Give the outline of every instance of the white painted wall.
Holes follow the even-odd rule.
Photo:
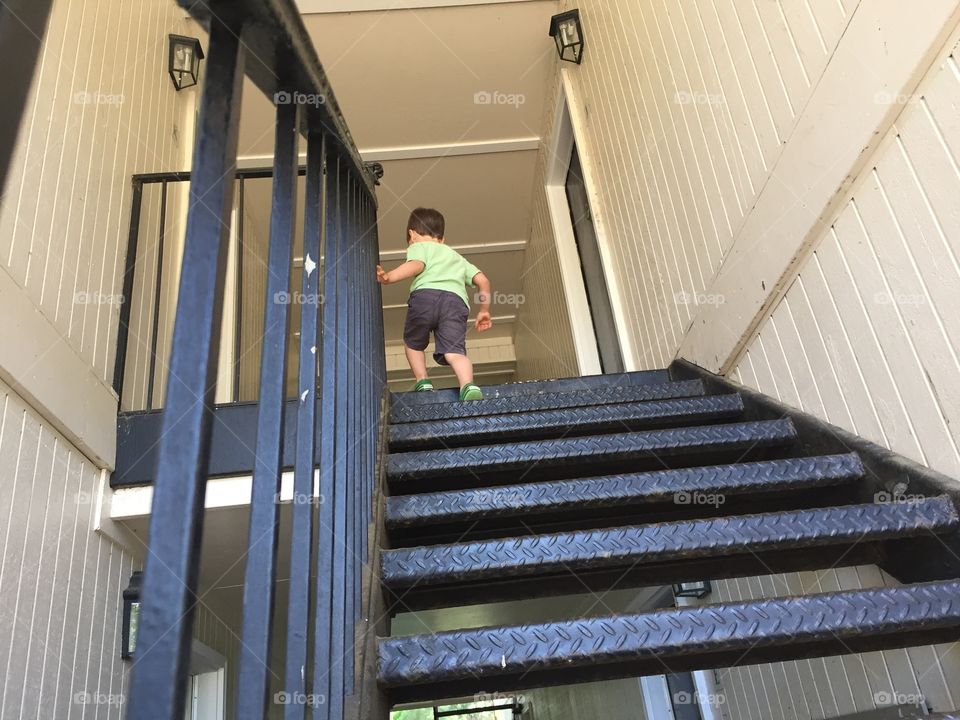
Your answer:
[[[130,554],[95,531],[100,470],[4,383],[0,380],[0,547],[0,719],[33,717],[52,718],[81,717],[120,718],[129,665],[119,658],[122,594],[137,564]]]
[[[780,155],[856,6],[855,0],[811,0],[807,2],[687,2],[611,0],[560,3],[580,10],[587,45],[580,67],[565,64],[571,104],[579,109],[574,119],[582,158],[589,166],[595,190],[594,221],[602,230],[601,247],[627,367],[641,369],[665,367],[674,357],[701,304],[709,301],[707,290]],[[566,346],[568,330],[557,309],[533,299],[520,317],[533,340],[555,326],[561,339],[555,363],[569,364]],[[538,276],[529,279],[530,298],[542,284],[545,296],[559,281],[557,263],[540,261]],[[522,339],[518,329],[518,356],[532,355],[528,377],[542,370],[547,354]],[[545,144],[551,148],[552,117],[543,123]],[[534,233],[537,228],[539,181],[535,186]],[[547,225],[545,248],[554,243]],[[537,178],[546,177],[542,165]]]
[[[0,377],[10,383],[96,461],[109,466],[112,462],[116,401],[111,388],[119,310],[119,303],[130,206],[130,176],[134,173],[182,168],[185,148],[181,142],[182,94],[177,95],[166,73],[168,32],[185,32],[184,12],[165,0],[130,3],[119,0],[56,1],[53,8],[0,209],[0,285],[7,324],[17,311],[19,335],[45,338],[43,346],[20,348],[15,341],[0,344]],[[94,418],[86,427],[71,408],[82,408]]]
[[[953,710],[960,706],[960,650],[954,643],[930,646],[725,669],[717,672],[724,707],[729,717],[739,720],[808,719],[828,718],[900,704],[914,704],[925,701],[937,711]],[[863,588],[896,586],[898,582],[873,566],[861,566],[817,572],[794,573],[756,578],[716,581],[709,602],[722,602]]]
[[[932,70],[922,86],[922,95],[910,101],[871,161],[870,170],[851,194],[782,298],[753,337],[733,375],[742,382],[953,476],[960,476],[960,389],[956,381],[960,367],[960,322],[956,310],[960,297],[960,221],[957,216],[957,199],[960,188],[960,128],[955,111],[960,98],[960,69],[952,53]]]
[[[130,206],[130,178],[133,173],[183,168],[189,142],[181,133],[184,97],[175,93],[166,71],[168,33],[188,30],[184,13],[167,0],[131,3],[120,0],[55,0],[5,188],[0,202],[0,540],[0,718],[122,717],[129,665],[119,659],[122,592],[138,562],[130,552],[96,531],[101,469],[113,466],[117,402],[111,387]]]
[[[851,191],[774,309],[766,315],[732,374],[734,379],[953,476],[960,475],[957,378],[960,333],[955,309],[960,298],[960,228],[957,224],[957,193],[960,188],[960,127],[955,112],[960,96],[960,69],[949,44],[949,55],[931,69],[869,161],[867,171]],[[819,718],[882,706],[891,697],[924,697],[937,711],[960,707],[960,653],[952,644],[724,671],[728,698],[744,718],[788,717]],[[893,585],[897,581],[872,566],[717,583],[719,599],[736,599],[802,592]],[[790,693],[773,691],[786,686]]]
[[[556,161],[553,155],[556,114],[559,109],[556,94],[561,91],[559,82],[555,78],[553,85],[555,95],[545,103],[547,109],[542,123],[544,138],[538,153],[531,206],[531,225],[521,278],[524,303],[517,310],[514,337],[518,380],[527,380],[578,376],[580,371],[558,249],[553,227],[547,184],[551,178],[550,168]],[[589,324],[589,316],[581,319]]]

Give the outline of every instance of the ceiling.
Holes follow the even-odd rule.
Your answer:
[[[531,224],[530,205],[542,117],[556,51],[546,31],[557,4],[551,0],[515,0],[498,4],[472,0],[451,5],[449,0],[423,0],[389,5],[446,5],[441,7],[404,7],[400,9],[304,14],[304,22],[337,95],[337,99],[364,159],[382,162],[386,173],[378,190],[380,242],[385,266],[393,267],[403,260],[406,220],[411,209],[423,205],[440,209],[447,218],[447,243],[463,252],[491,278],[495,291],[515,296],[521,292],[521,269]],[[246,167],[272,164],[274,105],[248,83],[244,93],[239,142],[240,163]],[[401,343],[407,285],[384,288],[387,343]],[[247,212],[265,232],[269,218],[269,191],[259,191],[246,195]],[[512,337],[516,306],[494,307],[495,327],[486,337]],[[301,0],[302,9],[338,9],[345,4],[336,0]],[[389,4],[368,0],[364,8]]]

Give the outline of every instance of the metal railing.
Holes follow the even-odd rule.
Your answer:
[[[206,71],[199,115],[150,530],[138,643],[128,699],[128,718],[176,718],[182,715],[197,581],[232,201],[234,189],[241,87],[245,73],[268,98],[322,98],[322,102],[277,104],[270,233],[259,388],[258,426],[243,600],[243,617],[236,717],[265,718],[270,702],[269,663],[276,584],[283,415],[290,304],[272,301],[280,293],[288,293],[296,213],[297,144],[299,135],[306,137],[307,155],[303,237],[304,267],[300,292],[306,297],[319,297],[322,252],[324,302],[303,303],[300,312],[297,425],[284,666],[284,718],[342,718],[345,698],[354,692],[354,628],[361,611],[360,588],[376,484],[385,378],[380,291],[371,270],[377,257],[375,178],[363,165],[292,0],[245,0],[198,2],[180,2],[209,32]],[[319,486],[315,487],[315,450],[319,443]]]
[[[121,413],[162,409],[172,332],[171,309],[177,301],[177,278],[182,261],[179,244],[169,242],[183,237],[177,233],[186,209],[182,199],[189,190],[190,172],[171,171],[133,175],[131,182],[131,210],[123,280],[113,386],[119,398]],[[232,212],[237,221],[232,229],[232,263],[227,272],[233,288],[232,295],[225,297],[225,323],[221,326],[231,332],[230,343],[224,343],[221,352],[227,353],[227,372],[221,357],[218,381],[218,402],[255,402],[258,398],[263,329],[262,301],[268,270],[267,258],[269,234],[259,214],[273,178],[273,167],[237,169]],[[296,367],[287,366],[287,396],[296,396]],[[299,295],[292,293],[285,298],[291,305],[293,323],[299,325]],[[293,257],[292,272],[302,268],[303,256]],[[248,218],[247,210],[250,204],[257,206],[258,218]],[[306,174],[306,165],[300,165],[298,183]],[[248,194],[255,196],[253,203],[247,203]],[[296,194],[302,196],[302,184]],[[295,252],[303,253],[298,244]],[[290,336],[296,341],[298,332]]]

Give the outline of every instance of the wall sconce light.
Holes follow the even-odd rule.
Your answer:
[[[584,44],[581,22],[578,9],[575,9],[556,15],[551,18],[549,35],[555,39],[559,56],[563,60],[580,64],[582,59]]]
[[[710,593],[712,589],[709,581],[703,580],[704,581],[683,582],[675,584],[673,587],[675,597],[695,598],[701,599]]]
[[[132,658],[137,642],[141,605],[142,571],[134,571],[130,579],[129,586],[122,592],[123,602],[121,658],[127,660]]]
[[[168,70],[174,85],[177,91],[196,85],[198,82],[200,62],[204,56],[198,39],[179,35],[169,34],[169,49]]]

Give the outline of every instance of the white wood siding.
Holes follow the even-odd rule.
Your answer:
[[[607,273],[619,291],[613,305],[621,309],[627,365],[639,369],[663,367],[674,358],[700,304],[712,301],[707,291],[735,237],[765,184],[857,6],[856,0],[710,0],[675,3],[668,0],[585,0],[560,6],[579,8],[587,41],[583,63],[568,72],[575,103],[584,110],[580,152],[592,165],[598,196],[592,212],[606,234]],[[539,163],[535,185],[530,248],[524,282],[527,305],[520,311],[516,336],[519,374],[525,378],[557,376],[576,366],[568,320],[552,299],[564,297],[543,188],[547,165]],[[552,112],[541,125],[546,154],[551,146]]]
[[[670,2],[666,0],[585,0],[579,3],[587,45],[583,64],[570,73],[573,90],[587,117],[583,153],[590,155],[601,200],[594,210],[608,233],[614,275],[637,368],[663,367],[673,359],[682,337],[717,270],[723,256],[761,188],[845,28],[856,2],[833,0]]]
[[[953,476],[960,475],[960,429],[956,421],[960,406],[960,389],[956,384],[960,330],[956,309],[960,296],[960,224],[956,203],[960,186],[960,125],[955,114],[960,98],[960,69],[952,55],[932,69],[921,86],[922,96],[910,100],[875,154],[870,167],[781,300],[765,320],[733,374],[734,379]],[[960,653],[953,644],[723,671],[721,675],[729,702],[746,718],[788,717],[820,718],[882,706],[889,699],[924,697],[937,711],[960,707]],[[720,600],[890,585],[897,582],[871,565],[859,568],[717,582]]]
[[[565,292],[544,184],[552,145],[551,133],[544,133],[545,139],[538,154],[531,207],[531,223],[521,279],[524,302],[518,309],[514,337],[518,380],[527,380],[576,376],[580,374],[570,321],[566,307]],[[552,95],[545,104],[547,111],[542,124],[542,128],[553,128],[557,102]],[[553,87],[559,89],[559,83],[553,80]]]
[[[0,384],[0,514],[0,718],[121,718],[122,699],[126,692],[128,664],[119,657],[122,594],[136,565],[130,554],[93,530],[100,471],[4,384]]]
[[[176,93],[166,73],[168,33],[186,31],[185,13],[169,0],[149,0],[133,3],[116,0],[59,0],[55,1],[4,193],[0,201],[0,271],[6,272],[108,387],[112,381],[119,303],[130,209],[130,178],[133,173],[183,169],[181,117],[186,93]]]
[[[935,710],[953,710],[960,706],[960,648],[952,643],[930,646],[724,669],[716,671],[724,706],[729,717],[737,720],[822,719],[896,705],[926,702]],[[725,602],[865,588],[898,586],[897,581],[874,566],[859,566],[816,572],[806,572],[716,581],[709,602]]]
[[[201,598],[200,603],[195,610],[193,637],[219,653],[226,659],[225,674],[225,718],[235,718],[238,669],[241,639],[239,633],[239,629],[235,630],[222,620]]]
[[[868,173],[800,271],[784,298],[768,317],[733,375],[740,381],[953,476],[960,476],[960,388],[956,381],[960,367],[960,316],[956,311],[960,298],[960,220],[956,208],[960,190],[960,123],[955,112],[960,100],[960,69],[952,55],[930,73],[921,97],[910,102],[881,146]]]

